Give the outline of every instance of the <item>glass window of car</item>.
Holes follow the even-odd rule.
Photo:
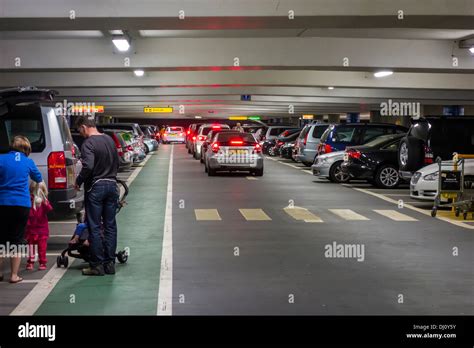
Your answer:
[[[57,117],[59,124],[61,136],[65,151],[70,151],[73,145],[73,141],[68,123],[64,116],[58,115]]]
[[[16,134],[17,135],[22,135],[27,137],[30,141],[33,153],[42,152],[46,147],[44,130],[43,126],[41,109],[37,106],[32,106],[17,106],[13,108],[12,112],[6,114],[0,117],[0,152],[9,152],[9,145]]]
[[[299,139],[304,139],[308,133],[311,127],[312,126],[306,125],[301,132],[299,136]]]
[[[387,134],[389,130],[389,128],[385,127],[366,127],[365,130],[363,137],[361,141],[361,144],[365,144],[373,139],[385,134]]]
[[[400,139],[397,139],[399,140],[390,143],[382,147],[383,150],[396,151],[398,151],[399,143],[400,143]]]
[[[326,126],[322,125],[318,125],[313,127],[314,128],[312,134],[312,138],[319,139],[320,139],[325,131],[328,127],[326,124]]]
[[[183,127],[168,127],[167,132],[183,132]]]
[[[345,126],[341,126],[339,127],[335,127],[332,136],[334,142],[343,143],[354,143],[356,139],[356,135],[358,134],[358,128],[360,128],[361,127]]]
[[[227,142],[231,140],[232,139],[237,139],[235,138],[241,139],[245,142],[249,142],[253,143],[257,141],[256,140],[255,138],[252,134],[248,133],[241,133],[225,132],[221,132],[216,135],[215,140],[216,141],[223,142]]]

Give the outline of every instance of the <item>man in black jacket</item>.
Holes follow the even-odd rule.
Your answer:
[[[76,120],[76,126],[81,135],[86,138],[81,148],[82,155],[81,159],[83,167],[76,181],[76,190],[84,183],[86,220],[88,225],[90,249],[91,254],[90,267],[82,270],[83,275],[94,275],[115,274],[115,257],[117,241],[117,226],[115,217],[119,196],[116,180],[119,164],[119,157],[113,139],[107,135],[98,132],[93,117],[81,116]]]

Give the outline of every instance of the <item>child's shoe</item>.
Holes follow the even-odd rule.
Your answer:
[[[46,270],[47,268],[46,264],[40,264],[39,268],[37,269],[42,270]]]
[[[26,266],[26,270],[30,271],[28,270],[33,270],[34,264],[29,262],[28,262]]]

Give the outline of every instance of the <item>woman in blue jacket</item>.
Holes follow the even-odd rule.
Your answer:
[[[6,154],[0,155],[0,221],[1,225],[0,234],[0,246],[3,245],[3,251],[9,254],[13,247],[17,246],[24,243],[24,235],[25,229],[28,219],[31,202],[29,187],[29,178],[38,183],[42,181],[42,177],[33,160],[28,157],[31,152],[31,146],[29,140],[23,136],[15,136],[11,145],[11,151]],[[17,283],[24,279],[17,275],[21,261],[21,255],[10,256],[11,262],[11,272],[10,283]],[[6,255],[0,255],[0,281],[3,280],[3,261]]]

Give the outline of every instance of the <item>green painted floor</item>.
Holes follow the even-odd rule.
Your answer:
[[[171,146],[162,146],[158,152],[153,155],[131,185],[127,201],[128,205],[123,208],[117,217],[118,223],[118,249],[130,248],[128,264],[117,264],[115,276],[107,275],[103,277],[87,277],[81,275],[81,269],[88,264],[76,259],[37,311],[37,315],[156,315],[159,285],[163,230],[166,202],[166,196]],[[74,294],[75,304],[71,300]]]

